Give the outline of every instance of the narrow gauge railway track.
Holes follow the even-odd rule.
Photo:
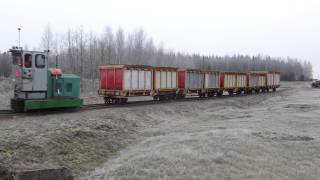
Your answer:
[[[275,92],[254,94],[247,94],[235,95],[229,96],[231,95],[226,95],[219,97],[216,96],[212,97],[204,97],[200,98],[196,96],[182,99],[169,100],[157,101],[152,100],[144,101],[130,101],[126,103],[122,104],[90,104],[84,105],[79,108],[73,109],[55,109],[43,110],[17,113],[11,110],[0,110],[0,119],[8,119],[18,117],[40,116],[54,114],[73,113],[91,110],[105,109],[110,108],[119,108],[137,106],[143,106],[147,105],[160,104],[178,102],[194,101],[209,100],[229,98],[233,97],[254,96],[258,96],[272,94],[279,93],[283,91],[290,89],[285,87],[284,87]]]

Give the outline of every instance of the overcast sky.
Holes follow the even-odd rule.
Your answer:
[[[121,27],[127,32],[142,27],[148,35],[153,37],[156,43],[164,42],[165,48],[184,52],[221,55],[244,54],[255,55],[259,53],[266,55],[281,57],[289,56],[311,61],[314,66],[314,76],[320,79],[320,0],[192,0],[160,0],[156,1],[150,0],[54,0],[50,1],[38,0],[0,0],[0,51],[6,51],[13,45],[17,45],[17,26],[22,27],[22,45],[28,45],[29,48],[38,47],[44,28],[49,22],[53,31],[61,34],[66,32],[69,27],[83,26],[85,30],[101,33],[108,24],[114,29]]]

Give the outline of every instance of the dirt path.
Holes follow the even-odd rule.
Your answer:
[[[144,127],[139,132],[140,140],[124,149],[117,155],[83,179],[102,178],[106,177],[110,179],[233,179],[316,179],[320,176],[320,108],[320,91],[308,87],[309,83],[284,83],[287,90],[274,94],[268,94],[253,96],[190,102],[184,103],[175,103],[166,105],[135,108],[135,116],[139,115]]]

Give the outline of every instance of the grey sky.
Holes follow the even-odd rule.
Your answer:
[[[53,31],[62,34],[70,27],[82,26],[89,31],[102,32],[107,24],[114,28],[122,27],[126,32],[141,27],[158,43],[163,42],[166,48],[174,49],[176,51],[223,55],[228,54],[248,54],[252,55],[260,53],[266,55],[286,57],[294,57],[304,60],[309,60],[313,63],[315,77],[320,78],[320,33],[320,0],[193,0],[161,0],[157,1],[147,0],[107,0],[103,1],[95,0],[86,1],[78,0],[53,0],[49,1],[33,0],[24,1],[10,0],[1,0],[0,18],[1,22],[0,35],[0,51],[4,51],[17,43],[17,27],[22,26],[22,45],[26,45],[30,48],[38,46],[44,28],[49,22]]]

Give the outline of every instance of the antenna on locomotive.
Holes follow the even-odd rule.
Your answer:
[[[16,28],[18,29],[18,46],[20,49],[20,34],[21,28],[20,27]]]
[[[58,55],[56,55],[56,67],[58,70]]]

